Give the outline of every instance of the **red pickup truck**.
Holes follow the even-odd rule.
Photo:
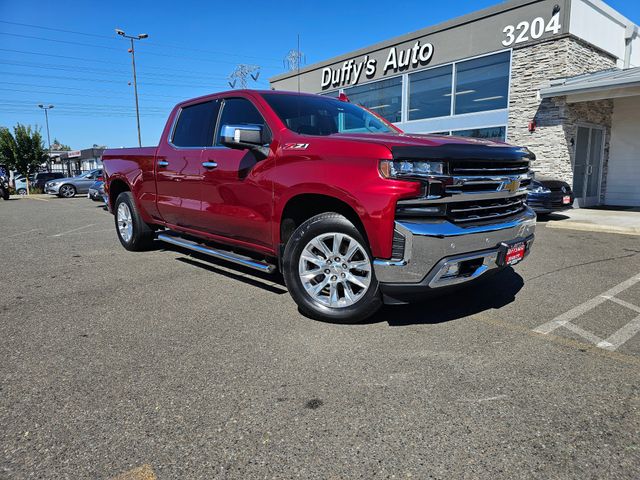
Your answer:
[[[398,304],[424,297],[427,292],[465,283],[523,260],[532,246],[536,216],[526,204],[526,188],[531,180],[529,164],[534,157],[529,150],[495,142],[439,136],[406,134],[371,112],[342,98],[285,92],[236,90],[197,98],[179,104],[172,110],[157,147],[106,150],[103,155],[106,191],[120,241],[127,250],[148,249],[156,239],[265,272],[281,271],[290,294],[304,313],[315,318],[339,322],[355,322],[374,314],[383,303]]]

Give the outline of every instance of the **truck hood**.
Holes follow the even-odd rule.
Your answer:
[[[524,156],[534,160],[535,156],[528,149],[514,146],[502,142],[463,137],[422,134],[409,134],[405,133],[391,134],[377,134],[340,133],[329,136],[333,139],[358,142],[375,143],[383,145],[390,149],[394,158],[421,159],[429,158],[440,159],[452,158],[521,160]]]
[[[338,133],[331,135],[331,138],[336,138],[353,141],[382,144],[390,148],[396,146],[426,146],[431,147],[452,144],[457,144],[480,145],[492,147],[510,147],[509,145],[501,142],[464,137],[448,136],[425,134],[420,134],[400,133],[396,134],[352,133]]]

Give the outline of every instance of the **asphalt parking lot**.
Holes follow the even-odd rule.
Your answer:
[[[92,479],[281,478],[529,478],[631,479],[640,477],[640,236],[547,229],[541,222],[532,254],[525,263],[466,290],[413,306],[386,307],[365,325],[344,326],[320,323],[302,316],[278,279],[228,267],[163,245],[151,252],[129,253],[118,244],[111,215],[88,199],[14,199],[0,205],[0,478]]]

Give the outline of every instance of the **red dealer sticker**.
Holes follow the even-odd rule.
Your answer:
[[[563,196],[562,202],[566,205],[570,203],[570,196]]]
[[[524,242],[522,242],[508,247],[505,256],[505,262],[504,260],[505,265],[511,265],[515,264],[519,262],[524,258],[526,246]]]

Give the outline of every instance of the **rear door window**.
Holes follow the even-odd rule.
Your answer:
[[[172,144],[178,147],[209,147],[213,145],[215,126],[220,106],[220,100],[213,100],[206,102],[192,105],[182,108],[172,136]]]

